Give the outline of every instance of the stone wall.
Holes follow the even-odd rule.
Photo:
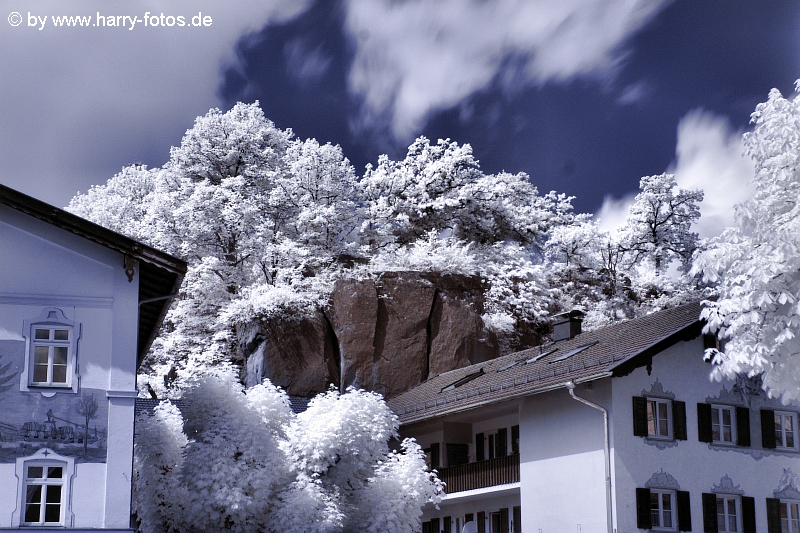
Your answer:
[[[344,387],[352,385],[381,393],[388,398],[416,385],[431,376],[499,356],[497,339],[483,327],[483,287],[480,277],[416,272],[386,272],[373,279],[343,280],[336,283],[328,307],[309,318],[275,323],[257,323],[240,333],[240,349],[245,360],[245,382],[249,387],[267,377],[294,396],[310,396],[327,389],[330,384],[341,385],[341,375]]]

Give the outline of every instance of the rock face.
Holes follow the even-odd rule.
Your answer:
[[[289,323],[254,324],[249,331],[240,334],[240,349],[246,360],[245,381],[248,385],[260,382],[265,376],[286,389],[290,395],[309,396],[326,389],[331,383],[345,387],[353,385],[391,397],[437,374],[499,356],[499,348],[494,336],[485,330],[481,318],[483,311],[483,290],[480,278],[415,272],[387,272],[374,279],[337,281],[328,307],[311,318]]]

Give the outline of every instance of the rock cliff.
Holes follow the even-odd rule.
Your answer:
[[[391,397],[437,374],[499,356],[497,339],[483,326],[483,289],[480,277],[417,272],[386,272],[373,279],[343,280],[337,282],[327,307],[312,316],[292,321],[254,323],[239,333],[239,347],[245,362],[245,382],[248,386],[259,382],[266,377],[295,396],[309,396],[327,389],[330,384],[348,386],[353,385]]]

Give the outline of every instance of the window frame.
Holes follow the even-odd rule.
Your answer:
[[[11,527],[24,529],[61,528],[72,528],[74,516],[71,510],[71,490],[75,473],[75,458],[62,456],[50,449],[42,448],[29,457],[16,458],[17,498],[16,508],[12,514]],[[61,498],[59,512],[59,522],[25,522],[25,516],[27,505],[27,486],[36,485],[36,478],[28,478],[28,468],[40,466],[44,468],[51,467],[62,467],[62,475],[60,483],[47,483],[47,485],[61,485]],[[41,501],[40,518],[45,510]],[[42,490],[42,497],[46,497],[46,492]]]
[[[651,530],[656,531],[678,531],[677,497],[676,490],[651,487],[649,489],[651,498],[650,503]],[[669,495],[671,519],[671,526],[663,526],[664,520],[663,495]],[[658,519],[657,523],[653,519],[653,495],[658,495],[656,499],[658,506],[656,510]]]
[[[649,397],[646,398],[646,406],[648,433],[646,438],[660,440],[674,440],[674,427],[672,401],[671,399],[656,397]],[[660,420],[658,409],[659,404],[666,406],[666,415],[667,435],[660,435]],[[654,433],[650,433],[650,408],[651,404],[655,405],[654,429]]]
[[[66,472],[66,462],[34,460],[25,463],[24,467],[23,488],[22,515],[21,526],[43,527],[48,526],[63,526],[64,520],[66,497],[65,499],[66,487],[65,478]],[[58,514],[58,521],[47,521],[48,505],[54,505],[48,501],[51,493],[50,487],[59,487]],[[39,504],[39,521],[27,521],[28,506]],[[38,502],[32,502],[28,499],[30,487],[42,487]],[[31,468],[42,468],[42,477],[36,478],[29,475]],[[58,468],[62,471],[58,478],[49,478],[51,468]]]
[[[742,533],[743,529],[743,516],[741,496],[737,494],[725,493],[714,493],[716,497],[717,532],[722,533]],[[730,517],[727,506],[723,503],[723,516],[725,529],[719,529],[720,523],[719,505],[720,501],[724,502],[728,502],[733,499],[734,505],[734,510],[735,514],[734,518],[736,522],[736,529],[732,531],[728,527],[730,524],[729,519]]]
[[[784,499],[783,498],[779,500],[779,504],[781,512],[785,510],[787,515],[787,526],[786,530],[790,533],[800,533],[800,500]],[[789,506],[795,506],[798,518],[792,519],[788,517],[790,515],[789,510]],[[783,526],[783,522],[784,518],[781,515],[780,522],[781,531],[784,531]],[[795,523],[794,527],[790,524],[793,520]]]
[[[731,446],[736,446],[738,443],[738,434],[736,406],[721,404],[710,404],[711,420],[711,442],[716,445]],[[714,439],[714,426],[718,423],[720,431],[718,435],[723,436],[723,423],[722,418],[724,410],[728,412],[730,416],[730,440]],[[715,417],[713,411],[718,410],[719,416]]]
[[[23,335],[26,339],[26,354],[23,371],[20,377],[20,390],[24,392],[39,391],[46,395],[52,395],[58,392],[68,392],[77,393],[79,388],[79,376],[77,372],[78,346],[82,328],[80,323],[67,319],[62,310],[54,307],[45,308],[38,317],[25,320],[23,327]],[[48,351],[47,360],[47,379],[43,381],[35,381],[36,368],[43,365],[36,360],[37,348],[47,347]],[[66,365],[55,364],[55,354],[57,348],[66,348]],[[54,371],[56,366],[64,366],[64,381],[54,380]],[[68,340],[56,339],[55,330],[68,331]],[[45,330],[49,332],[47,339],[37,338],[37,331]]]
[[[782,411],[774,410],[775,432],[775,449],[785,451],[798,451],[798,426],[798,413],[790,411]],[[787,432],[783,421],[788,417],[792,422],[791,434],[793,441],[793,446],[786,446],[786,440]],[[780,416],[780,430],[778,427],[778,419]]]

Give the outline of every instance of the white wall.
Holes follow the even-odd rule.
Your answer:
[[[683,341],[653,357],[651,376],[644,367],[635,370],[628,376],[613,379],[613,415],[616,515],[618,532],[636,532],[635,488],[644,486],[653,474],[662,470],[675,478],[681,489],[690,492],[693,531],[702,531],[701,493],[708,492],[726,475],[748,495],[756,498],[756,525],[759,531],[765,531],[767,526],[765,498],[772,497],[785,468],[791,468],[795,474],[800,474],[800,454],[770,451],[761,449],[760,407],[773,408],[781,404],[756,397],[749,397],[750,406],[751,447],[745,448],[714,445],[698,442],[697,403],[706,403],[708,398],[715,398],[728,405],[735,396],[726,394],[722,389],[731,390],[735,382],[714,382],[709,379],[711,365],[702,360],[703,348],[701,336],[689,341]],[[663,443],[661,449],[645,438],[633,436],[632,397],[641,395],[643,390],[650,391],[657,378],[665,391],[674,394],[675,399],[686,403],[688,440]],[[800,412],[796,404],[785,408]]]
[[[78,349],[78,368],[81,390],[94,393],[104,419],[96,424],[109,430],[105,462],[76,462],[71,504],[75,528],[128,528],[130,513],[130,487],[132,456],[138,310],[138,277],[129,282],[124,272],[122,255],[106,248],[0,205],[0,341],[21,341],[23,320],[38,317],[45,307],[56,307],[63,311],[67,319],[80,323],[82,328]],[[0,455],[0,514],[0,528],[10,527],[12,513],[17,507],[15,465],[5,461],[13,444],[5,441],[6,453]],[[0,394],[0,404],[43,397],[40,392],[21,392],[19,385]],[[61,393],[46,401],[53,402],[66,401],[70,393]],[[0,408],[0,422],[12,422],[3,419],[4,413]],[[26,349],[20,348],[24,359]]]
[[[565,388],[528,397],[520,410],[521,482],[522,518],[523,532],[574,533],[579,529],[585,532],[606,531],[606,507],[603,416],[601,412],[572,399]],[[609,405],[611,395],[608,380],[594,383],[594,389],[589,391],[580,386],[576,390],[577,394],[601,405]]]

